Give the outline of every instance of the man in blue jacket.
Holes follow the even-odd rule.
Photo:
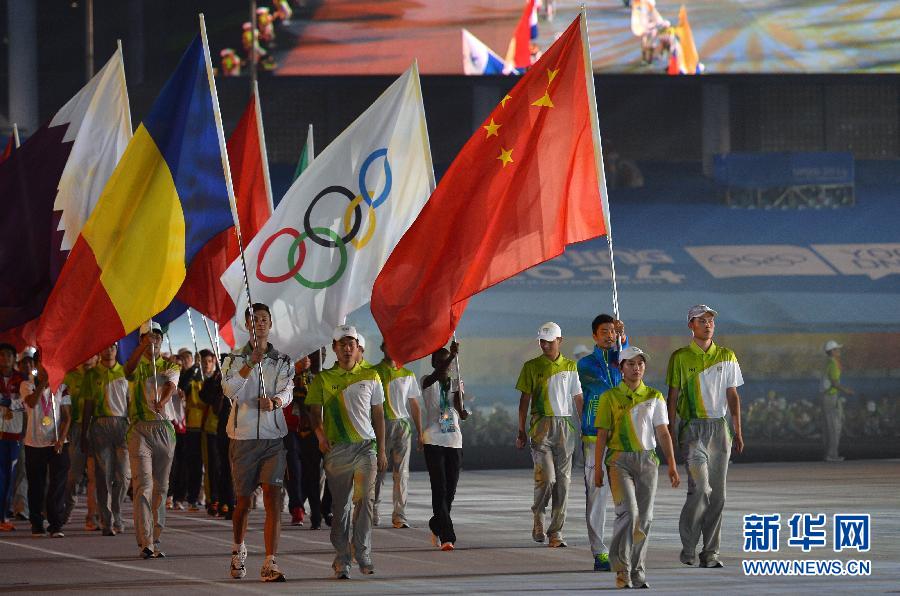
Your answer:
[[[624,323],[607,314],[600,314],[592,321],[592,335],[596,345],[593,352],[580,359],[577,364],[578,372],[584,395],[584,404],[581,421],[582,441],[585,465],[584,476],[586,495],[586,519],[589,539],[594,560],[594,571],[610,571],[609,548],[603,541],[606,516],[606,505],[609,498],[609,482],[598,488],[594,483],[595,466],[602,466],[602,460],[595,461],[596,429],[594,423],[601,394],[619,384],[623,378],[618,366],[619,349],[627,347],[628,340],[624,332]]]

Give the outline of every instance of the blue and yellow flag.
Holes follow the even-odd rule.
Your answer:
[[[62,378],[63,374],[106,346],[119,339],[168,306],[178,292],[195,257],[212,237],[233,225],[211,82],[205,46],[199,34],[184,54],[178,66],[133,137],[76,242],[46,306],[37,335],[51,380]]]

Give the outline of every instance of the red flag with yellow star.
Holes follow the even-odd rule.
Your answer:
[[[592,79],[584,17],[579,16],[501,101],[460,151],[422,211],[392,253],[375,282],[370,306],[394,361],[409,362],[429,354],[446,343],[454,331],[470,297],[522,271],[560,255],[567,245],[604,235],[607,229],[601,193],[602,168]]]

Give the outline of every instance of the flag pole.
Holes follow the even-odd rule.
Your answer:
[[[264,129],[262,121],[261,110],[261,102],[258,89],[258,81],[254,81],[253,86],[253,92],[255,107],[256,124],[260,143],[260,154],[263,173],[264,184],[270,215],[274,210],[273,199],[270,178]]]
[[[20,146],[20,140],[19,133],[17,125],[17,123],[13,123],[13,130],[14,144],[17,150]]]
[[[257,62],[258,58],[257,51],[258,34],[256,10],[257,6],[256,0],[250,0],[251,43],[249,55],[250,61],[250,73],[251,91],[254,88],[257,80]],[[201,21],[204,19],[201,14]],[[205,33],[204,38],[205,41]]]
[[[250,289],[239,219],[236,204],[230,167],[225,140],[221,114],[213,71],[210,56],[204,15],[200,12],[199,16],[203,48],[208,80],[212,96],[212,104],[216,126],[227,193],[234,220],[244,280],[244,284],[248,301],[248,311],[251,321],[250,330],[254,346],[258,348],[258,340],[255,328],[255,317]],[[262,365],[260,361],[257,365],[260,386],[263,399],[268,398],[263,378]],[[259,402],[257,402],[257,439],[259,435],[260,409]],[[255,42],[255,13],[254,15],[254,44]]]
[[[211,346],[215,353],[217,362],[217,367],[221,360],[219,351],[218,342],[214,341],[208,322],[207,318],[201,314],[201,317],[205,327]]]
[[[153,348],[151,347],[150,359],[152,364],[153,371],[154,393],[155,394],[154,401],[157,411],[155,412],[158,418],[160,415],[158,408],[160,400],[158,386],[158,373],[156,363],[156,359],[153,353]],[[152,335],[153,329],[153,321],[151,316],[148,322],[149,328],[148,333]]]
[[[191,310],[189,306],[186,311],[190,330],[194,348],[195,358],[199,359],[199,350],[195,330],[192,319]]]
[[[609,252],[614,314],[616,320],[620,318],[615,266],[611,220],[609,212],[608,192],[603,164],[601,139],[599,131],[599,123],[590,49],[588,42],[589,38],[586,19],[586,9],[582,3],[580,13],[580,23],[585,69],[586,82],[591,116],[596,171],[598,176],[600,193]],[[616,338],[619,344],[620,339]]]
[[[126,82],[126,76],[124,68],[124,53],[122,41],[121,39],[117,39],[117,47],[121,57],[120,65],[121,63],[120,73],[122,81],[122,86],[125,96],[125,103],[128,108],[126,112],[129,134],[133,134],[132,119],[131,120],[130,101],[128,95],[128,90]]]

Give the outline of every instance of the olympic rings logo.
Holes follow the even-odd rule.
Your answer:
[[[389,197],[392,186],[392,174],[386,148],[379,148],[368,155],[361,165],[358,175],[359,194],[355,194],[348,188],[337,185],[328,186],[319,192],[309,204],[302,221],[303,232],[289,226],[276,231],[263,242],[257,259],[256,276],[261,282],[273,284],[280,283],[292,278],[303,286],[312,289],[323,289],[335,284],[342,276],[348,264],[348,244],[361,251],[372,239],[377,224],[375,212]],[[335,248],[339,251],[340,259],[337,269],[329,278],[318,281],[307,279],[300,272],[307,256],[306,240],[325,248]],[[348,204],[342,215],[343,235],[327,227],[313,227],[311,214],[320,201],[333,195],[338,195],[348,199]],[[286,235],[292,237],[293,241],[287,253],[287,270],[284,274],[268,275],[262,271],[262,263],[275,240]],[[377,197],[366,185],[366,176],[369,169],[379,158],[383,158],[383,168],[385,179],[384,187]],[[362,203],[368,207],[368,223],[365,230],[361,231],[363,219]]]

